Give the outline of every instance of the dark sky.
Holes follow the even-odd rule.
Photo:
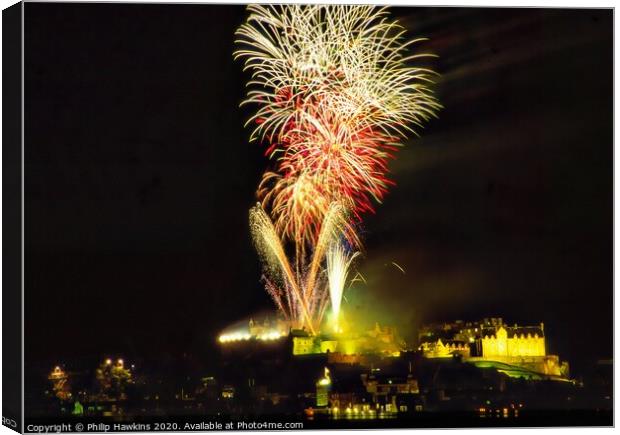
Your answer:
[[[247,77],[232,59],[233,32],[246,16],[243,7],[194,5],[25,4],[26,129],[26,355],[29,363],[121,351],[129,357],[179,353],[209,348],[218,330],[272,305],[259,284],[260,266],[249,237],[247,217],[260,176],[268,164],[259,145],[248,143],[247,111],[239,109]],[[365,255],[359,266],[368,283],[351,289],[348,308],[370,320],[392,318],[406,336],[414,336],[418,324],[428,321],[503,316],[509,323],[545,323],[549,350],[577,364],[612,355],[612,11],[606,10],[431,8],[392,9],[413,36],[429,36],[431,40],[416,47],[440,55],[431,65],[442,74],[436,89],[444,108],[418,137],[410,139],[390,167],[397,185],[364,225]],[[405,268],[405,275],[390,264],[392,260]]]

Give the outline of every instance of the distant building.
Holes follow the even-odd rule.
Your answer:
[[[370,395],[372,403],[376,404],[385,412],[392,413],[409,411],[407,403],[411,402],[411,399],[407,399],[407,396],[418,397],[420,392],[417,379],[410,373],[406,376],[385,375],[371,372],[371,374],[362,374],[362,382],[366,390]]]
[[[330,364],[334,364],[357,365],[366,365],[367,359],[365,355],[360,355],[356,354],[350,355],[344,354],[337,352],[332,353],[327,353],[327,362]]]
[[[487,358],[498,357],[516,357],[535,356],[537,357],[546,356],[545,340],[544,333],[544,325],[541,323],[540,327],[506,327],[501,325],[492,330],[484,330],[481,335],[480,344],[482,350],[480,355]]]
[[[276,335],[283,336],[287,335],[290,329],[288,324],[283,320],[278,318],[274,320],[267,317],[265,317],[262,323],[251,318],[248,323],[248,331],[250,336],[257,337],[276,337]]]
[[[443,339],[440,338],[434,341],[423,342],[420,346],[420,350],[422,350],[425,356],[429,358],[445,358],[452,357],[456,355],[459,355],[466,358],[470,357],[471,353],[471,349],[469,344],[461,341]]]
[[[558,355],[547,355],[543,322],[536,326],[505,325],[502,318],[486,318],[481,321],[473,322],[465,322],[458,320],[452,323],[432,324],[423,327],[419,334],[420,349],[426,358],[445,358],[458,356],[464,360],[472,362],[481,361],[494,361],[523,368],[538,373],[551,376],[568,377],[568,362],[560,363]]]
[[[293,345],[293,355],[323,354],[327,353],[345,355],[349,356],[353,355],[376,354],[395,356],[399,355],[404,346],[404,344],[398,335],[396,329],[388,326],[380,326],[377,322],[373,328],[363,333],[351,334],[326,334],[313,336],[304,330],[292,330],[291,334]]]
[[[311,354],[320,353],[320,341],[317,340],[317,337],[309,335],[306,331],[292,331],[291,334],[293,347],[292,351],[293,355],[306,355]]]

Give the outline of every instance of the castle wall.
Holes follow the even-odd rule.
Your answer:
[[[314,337],[293,337],[293,355],[305,355],[309,354],[320,353],[320,349],[316,346]]]
[[[467,360],[471,362],[480,361],[495,361],[506,364],[524,368],[534,372],[551,376],[567,376],[563,371],[563,367],[557,355],[535,356],[496,356],[490,357],[472,357]]]
[[[494,336],[486,336],[481,339],[482,343],[482,357],[514,357],[537,356],[546,356],[545,339],[536,335],[533,336],[529,334],[526,336],[522,334],[508,338],[506,330],[501,326]]]
[[[457,343],[449,343],[444,344],[441,339],[434,343],[423,343],[420,348],[423,352],[424,356],[428,358],[451,358],[455,355],[460,355],[465,358],[470,357],[470,348],[468,345]]]

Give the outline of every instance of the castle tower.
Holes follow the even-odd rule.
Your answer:
[[[507,333],[506,329],[502,326],[500,326],[496,333],[497,341],[497,355],[502,356],[507,356],[508,352],[508,344]]]

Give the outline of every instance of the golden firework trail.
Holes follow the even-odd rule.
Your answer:
[[[256,247],[263,260],[266,270],[270,277],[276,279],[287,289],[292,293],[292,297],[289,302],[289,306],[288,315],[292,317],[298,317],[299,310],[304,323],[310,327],[313,333],[312,319],[309,314],[306,302],[298,283],[297,277],[293,271],[280,240],[269,217],[264,211],[260,205],[257,205],[250,210],[250,226],[253,239]],[[282,301],[278,298],[277,304],[282,307]],[[274,286],[273,281],[270,281],[270,286]]]
[[[328,279],[330,299],[331,303],[332,320],[332,329],[336,332],[340,331],[339,321],[340,309],[344,291],[352,263],[359,254],[359,252],[352,253],[344,247],[342,243],[338,242],[334,242],[330,246],[326,255],[326,268]]]
[[[324,316],[326,305],[329,300],[329,286],[320,276],[322,264],[329,247],[342,237],[346,222],[346,216],[340,204],[334,203],[330,208],[323,222],[318,242],[313,253],[311,262],[305,270],[295,270],[291,265],[280,240],[269,217],[259,203],[250,210],[250,226],[253,240],[264,266],[266,290],[271,296],[279,309],[291,323],[298,327],[307,326],[313,333],[319,328]]]
[[[404,136],[435,115],[440,106],[429,89],[434,74],[431,70],[413,65],[413,61],[431,54],[409,54],[410,46],[424,39],[405,40],[405,31],[396,21],[390,20],[386,9],[369,6],[288,5],[284,6],[250,5],[247,21],[236,31],[238,48],[234,58],[241,58],[252,75],[247,98],[242,104],[253,104],[258,108],[248,122],[255,125],[250,139],[268,142],[267,154],[276,161],[276,170],[268,172],[259,188],[259,197],[273,218],[278,234],[297,243],[299,253],[314,246],[323,217],[332,202],[337,201],[347,208],[359,219],[360,215],[373,209],[373,202],[380,202],[391,183],[387,178],[387,162]]]

